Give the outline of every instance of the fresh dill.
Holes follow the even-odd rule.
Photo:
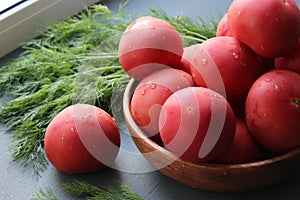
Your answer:
[[[46,191],[42,189],[39,189],[39,191],[34,193],[35,194],[30,195],[30,199],[33,200],[59,200],[59,199],[53,192],[50,188],[47,188]]]
[[[6,96],[0,109],[0,120],[6,127],[12,139],[9,150],[14,159],[23,163],[33,165],[34,171],[37,173],[46,168],[48,163],[43,148],[43,139],[46,128],[50,121],[64,108],[75,103],[88,103],[96,105],[111,113],[111,96],[116,90],[121,93],[124,89],[129,78],[119,65],[117,53],[119,40],[124,30],[133,20],[124,10],[124,5],[120,7],[119,12],[113,13],[104,5],[94,5],[82,12],[61,22],[49,25],[48,30],[39,37],[22,45],[24,52],[18,57],[0,68],[0,96]],[[186,17],[180,16],[170,17],[162,11],[151,9],[151,15],[166,20],[180,32],[185,45],[202,42],[209,38],[214,36],[216,28],[216,22],[207,22],[200,20],[193,21]]]
[[[174,17],[169,16],[162,10],[151,9],[151,11],[155,17],[162,19],[166,21],[176,28],[176,29],[181,35],[182,41],[183,39],[184,46],[188,46],[197,43],[201,43],[210,38],[215,36],[218,23],[219,20],[216,20],[212,17],[210,17],[206,20],[196,16],[196,18],[192,20],[188,17],[185,17],[181,15],[178,15]]]
[[[107,187],[103,187],[97,186],[87,183],[83,181],[75,180],[72,181],[68,183],[63,183],[62,186],[63,187],[65,192],[71,196],[82,197],[86,199],[93,200],[142,200],[142,198],[137,194],[132,191],[131,190],[128,186],[122,183],[119,183],[115,186]],[[31,195],[31,199],[34,200],[58,200],[58,197],[54,194],[52,190],[48,188],[45,192],[42,188],[37,192]]]

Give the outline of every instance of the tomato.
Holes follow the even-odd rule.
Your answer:
[[[176,91],[180,89],[194,85],[191,75],[181,70],[170,68],[156,71],[145,77],[138,85],[133,94],[131,102],[131,112],[133,117],[135,121],[146,133],[149,137],[156,136],[153,138],[157,141],[160,140],[158,132],[158,120],[161,107],[168,97]]]
[[[263,57],[272,58],[279,57],[290,54],[296,46],[300,33],[300,13],[299,8],[295,0],[234,0],[231,4],[228,10],[228,23],[233,36],[253,49],[258,54]]]
[[[65,173],[71,173],[69,174],[91,172],[100,170],[112,163],[117,155],[120,145],[120,133],[117,125],[111,116],[102,109],[92,105],[84,104],[75,104],[64,109],[51,121],[46,130],[44,138],[44,146],[46,154],[50,162],[59,170]]]
[[[216,36],[232,36],[232,34],[228,24],[228,15],[226,12],[225,14],[221,19],[218,24],[216,32]]]
[[[300,146],[300,128],[299,124],[300,120],[300,75],[291,71],[275,69],[265,73],[255,81],[248,94],[246,101],[246,122],[250,131],[258,141],[268,150],[279,153],[285,152],[297,147]]]
[[[244,104],[248,91],[253,83],[264,71],[261,61],[257,54],[253,52],[250,48],[232,37],[226,36],[220,36],[218,37],[211,38],[200,44],[196,44],[185,49],[183,56],[184,59],[190,62],[190,68],[192,76],[197,86],[207,87],[223,95],[227,99],[237,115],[244,116]]]
[[[187,87],[173,93],[165,102],[162,107],[159,119],[159,125],[160,135],[164,145],[167,148],[176,155],[187,161],[198,163],[208,161],[220,155],[227,150],[232,143],[235,131],[235,116],[227,100],[221,95],[210,89],[201,87]]]
[[[233,142],[228,151],[227,151],[215,160],[219,163],[234,164],[239,164],[252,162],[257,161],[263,159],[266,155],[266,151],[256,140],[252,135],[247,126],[244,119],[237,116],[236,121],[236,130]]]
[[[144,16],[137,19],[128,26],[121,37],[119,44],[118,54],[120,63],[125,71],[133,78],[140,80],[144,77],[152,72],[162,68],[172,66],[172,67],[181,69],[181,64],[180,62],[183,51],[183,44],[179,32],[170,24],[160,19],[149,16]]]

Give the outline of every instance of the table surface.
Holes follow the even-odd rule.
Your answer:
[[[97,185],[108,185],[117,180],[121,181],[145,200],[168,199],[186,199],[190,200],[195,199],[215,200],[240,199],[299,199],[300,193],[300,173],[292,177],[285,181],[270,187],[254,191],[238,193],[214,193],[191,188],[175,181],[165,176],[158,171],[154,170],[144,173],[140,173],[139,168],[144,167],[151,169],[151,164],[144,162],[140,163],[139,159],[135,157],[129,157],[117,160],[118,164],[125,166],[130,171],[108,168],[96,173],[77,175],[69,175],[61,173],[51,165],[43,172],[41,178],[36,178],[33,174],[31,166],[25,167],[17,162],[12,162],[12,157],[7,153],[10,142],[9,134],[5,132],[5,127],[0,125],[0,200],[17,200],[30,199],[30,195],[42,188],[50,188],[61,199],[77,199],[66,195],[60,185],[64,182],[68,182],[74,178],[88,182]],[[136,0],[132,0],[127,4],[126,8],[130,13],[136,16],[149,12],[149,8],[160,8],[165,11],[168,15],[173,16],[178,14],[193,18],[197,16],[204,18],[208,16],[219,17],[223,15],[227,10],[231,2],[230,0],[187,0],[183,1],[177,0],[154,0],[150,1]],[[126,128],[122,128],[122,150],[136,152],[137,150],[129,136]],[[116,11],[120,3],[125,1],[103,1],[111,10]],[[0,66],[10,59],[18,55],[17,51],[0,60]]]

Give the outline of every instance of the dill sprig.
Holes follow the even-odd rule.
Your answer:
[[[137,194],[132,191],[131,190],[128,186],[122,183],[118,183],[116,186],[108,187],[103,187],[97,186],[87,183],[83,181],[75,180],[72,181],[68,183],[63,183],[62,186],[67,194],[72,195],[70,196],[82,197],[89,200],[142,200],[142,198]],[[58,200],[58,197],[54,194],[52,190],[48,188],[45,192],[42,188],[31,196],[31,200]]]
[[[12,139],[9,151],[15,160],[21,161],[24,165],[31,164],[38,175],[41,170],[46,168],[48,163],[43,148],[43,139],[46,128],[50,121],[64,108],[75,103],[89,103],[98,106],[111,113],[112,101],[121,102],[120,96],[116,99],[111,98],[113,94],[122,93],[127,83],[129,78],[120,65],[117,54],[119,40],[124,30],[134,20],[124,10],[124,3],[116,14],[112,12],[105,6],[101,5],[91,6],[84,11],[59,23],[54,23],[48,26],[48,30],[39,37],[28,42],[23,45],[24,52],[18,57],[0,68],[0,96],[6,96],[0,109],[0,122],[6,125]],[[185,45],[201,42],[215,35],[216,23],[209,23],[202,20],[192,21],[188,18],[183,16],[169,17],[162,11],[151,9],[152,15],[165,20],[172,24],[181,34]]]
[[[93,200],[124,200],[142,200],[142,198],[137,194],[136,194],[129,189],[126,185],[122,183],[118,183],[118,185],[113,187],[101,187],[95,186],[85,182],[76,180],[73,180],[73,181],[69,183],[65,183],[62,185],[66,192],[71,195],[85,197],[88,199]]]
[[[154,16],[158,18],[162,19],[168,22],[175,27],[177,31],[181,33],[181,37],[183,40],[184,46],[188,46],[197,43],[201,43],[208,39],[209,38],[213,37],[216,35],[216,31],[218,24],[219,19],[217,19],[217,20],[212,17],[210,17],[206,20],[202,18],[196,16],[193,20],[187,17],[180,15],[173,17],[168,16],[163,10],[151,9],[150,9]]]
[[[50,188],[47,188],[46,191],[42,189],[39,189],[39,191],[34,193],[35,194],[30,195],[30,199],[33,200],[59,200],[59,199],[53,192]]]

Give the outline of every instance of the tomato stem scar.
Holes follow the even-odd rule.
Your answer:
[[[300,105],[300,98],[293,98],[292,101],[292,103],[296,105],[298,108]]]

